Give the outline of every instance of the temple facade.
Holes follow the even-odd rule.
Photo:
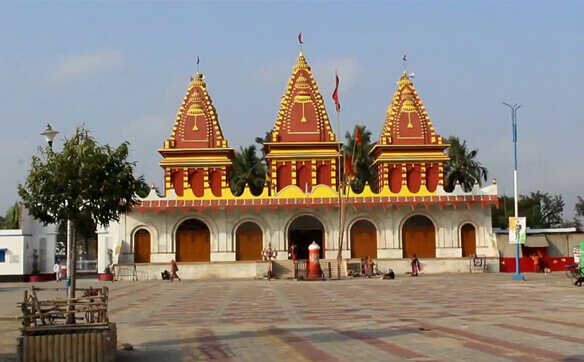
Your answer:
[[[309,244],[314,241],[321,246],[321,259],[336,259],[341,242],[342,255],[345,260],[370,256],[376,259],[380,268],[389,267],[399,272],[407,270],[410,258],[415,254],[429,265],[428,272],[468,270],[469,256],[478,254],[497,259],[498,253],[492,228],[490,207],[498,202],[496,183],[482,188],[477,185],[469,192],[464,192],[458,184],[451,193],[444,191],[444,165],[448,160],[445,141],[436,131],[412,82],[405,72],[400,77],[386,113],[383,129],[372,151],[377,187],[366,186],[361,193],[341,191],[341,142],[333,131],[324,101],[302,51],[293,67],[269,140],[265,145],[268,181],[260,195],[253,195],[247,186],[239,197],[232,193],[229,183],[234,151],[225,139],[203,75],[198,73],[192,78],[171,130],[170,136],[159,150],[164,177],[164,196],[159,197],[154,190],[129,214],[107,228],[99,231],[99,269],[112,262],[118,264],[134,264],[146,271],[162,271],[160,264],[176,260],[187,277],[254,277],[262,271],[261,252],[269,243],[279,251],[278,260],[287,261],[289,246],[296,243],[299,258],[306,258]],[[342,226],[339,220],[339,192],[346,202]],[[498,260],[493,260],[492,270],[498,271]],[[113,252],[113,260],[108,261],[107,249]]]

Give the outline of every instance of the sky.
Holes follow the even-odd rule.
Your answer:
[[[0,178],[0,214],[17,200],[17,183],[23,181],[30,166],[30,158],[45,141],[39,134],[49,121],[60,133],[54,147],[59,151],[65,137],[73,134],[76,127],[83,123],[100,142],[115,145],[129,140],[138,173],[144,175],[148,183],[163,184],[163,175],[157,150],[170,135],[177,111],[196,67],[197,54],[226,139],[236,150],[273,128],[283,94],[299,51],[297,36],[302,31],[305,55],[321,91],[330,116],[334,110],[332,94],[335,69],[340,78],[342,133],[364,123],[377,140],[385,119],[385,113],[403,69],[402,55],[407,54],[407,71],[415,73],[414,84],[439,135],[456,135],[479,151],[478,160],[489,169],[489,182],[497,178],[500,194],[513,195],[513,151],[510,110],[500,102],[522,104],[518,112],[518,173],[520,195],[539,190],[563,196],[566,201],[564,216],[571,219],[577,194],[582,196],[584,113],[579,107],[582,95],[584,46],[583,2],[547,1],[379,1],[151,2],[4,2],[0,3],[0,163],[4,170]]]

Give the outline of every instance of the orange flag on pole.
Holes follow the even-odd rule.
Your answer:
[[[334,91],[332,95],[333,100],[334,100],[337,113],[338,111],[339,113],[341,109],[339,99],[338,92],[339,82],[339,78],[337,74],[335,72],[335,83],[336,83]]]
[[[357,125],[355,128],[355,141],[357,145],[361,145],[362,144],[361,131],[359,126]]]

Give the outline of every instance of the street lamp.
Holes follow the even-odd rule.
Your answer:
[[[72,257],[73,240],[72,235],[72,227],[70,220],[67,220],[67,242],[66,255],[67,285],[67,297],[70,298],[74,297],[74,291],[71,290],[72,280],[74,277],[74,269]],[[53,151],[53,141],[59,132],[51,127],[52,126],[48,123],[46,128],[40,135],[44,136],[47,143],[51,151]]]
[[[49,123],[48,123],[46,128],[42,133],[41,131],[40,135],[44,136],[46,141],[51,149],[52,151],[52,147],[53,141],[56,136],[59,132],[53,129]]]
[[[519,217],[518,212],[518,201],[517,178],[517,119],[516,114],[517,110],[521,107],[521,105],[515,104],[511,105],[504,102],[501,102],[505,105],[511,109],[512,129],[512,134],[514,146],[514,214],[516,218]],[[519,240],[516,240],[516,273],[512,277],[513,280],[525,280],[523,275],[520,272],[520,259],[519,261],[520,247]]]

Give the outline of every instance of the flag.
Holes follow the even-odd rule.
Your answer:
[[[201,57],[197,56],[197,63],[195,64],[199,65],[200,63],[200,58]]]
[[[344,173],[352,178],[354,177],[354,174],[353,161],[351,156],[346,155],[345,158],[345,168]]]
[[[361,131],[359,126],[357,125],[355,128],[355,141],[357,145],[361,145],[362,144]]]
[[[302,40],[302,33],[300,32],[298,36],[298,40],[300,44],[304,44]]]
[[[336,111],[339,112],[340,112],[341,109],[338,95],[339,79],[338,75],[336,73],[335,76],[335,81],[336,83],[334,91],[332,95],[332,97],[335,103]]]
[[[404,54],[402,59],[404,62],[407,61],[407,58],[405,54]]]

